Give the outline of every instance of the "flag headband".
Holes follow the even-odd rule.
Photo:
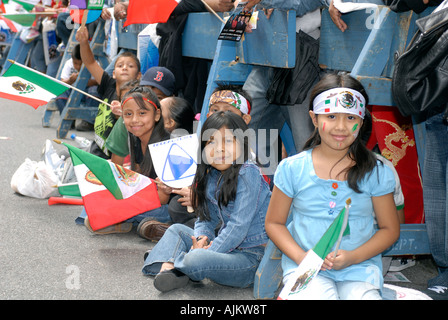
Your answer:
[[[347,88],[334,88],[323,92],[316,96],[316,97],[313,101],[313,110],[315,114],[342,113],[346,113],[356,115],[364,119],[366,105],[366,101],[363,95],[359,92],[353,89]]]
[[[158,108],[156,104],[152,101],[146,98],[142,97],[143,100],[149,103],[154,106],[154,107],[157,111]],[[122,106],[122,108],[124,107],[125,103],[131,99],[135,99],[132,97],[127,97],[129,98],[125,99],[121,106]]]
[[[249,101],[241,95],[235,92],[228,90],[222,90],[213,93],[210,98],[209,103],[209,108],[214,104],[221,102],[223,102],[231,105],[239,110],[244,114],[250,114],[251,108]]]

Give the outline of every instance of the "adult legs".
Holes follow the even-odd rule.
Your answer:
[[[448,140],[448,127],[443,124],[443,112],[429,117],[425,124],[426,128],[425,151],[423,174],[423,187],[425,218],[431,253],[434,260],[438,267],[440,272],[437,277],[428,281],[430,287],[438,285],[448,287],[448,230],[447,207],[447,178]]]

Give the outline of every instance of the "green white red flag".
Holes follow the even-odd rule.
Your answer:
[[[343,236],[350,235],[350,229],[348,223],[349,208],[351,203],[350,197],[346,202],[346,206],[341,211],[319,241],[314,247],[314,248],[308,251],[305,257],[284,286],[278,297],[279,300],[297,300],[306,299],[307,295],[307,289],[312,281],[320,270],[324,260],[331,251],[333,247],[335,247],[334,251],[337,252]]]
[[[55,79],[31,69],[16,63],[12,63],[6,71],[0,78],[0,98],[18,101],[29,105],[36,109],[40,106],[46,104],[52,99],[69,89],[69,87],[60,82]]]
[[[130,170],[70,145],[63,143],[69,150],[86,212],[91,226],[94,231],[129,219],[137,215],[157,208],[161,206],[157,191],[156,184],[150,178]]]

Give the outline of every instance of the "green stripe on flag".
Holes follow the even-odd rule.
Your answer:
[[[24,27],[31,27],[36,19],[36,15],[35,14],[25,13],[19,13],[17,14],[4,14],[2,15],[3,17],[19,24]]]
[[[13,62],[3,75],[3,77],[11,77],[16,76],[28,81],[41,88],[48,91],[57,96],[68,90],[68,87],[61,84],[36,72],[29,70],[18,65]]]
[[[123,199],[122,193],[118,185],[110,166],[110,163],[106,160],[70,145],[65,143],[63,143],[69,150],[72,160],[73,165],[75,166],[83,164],[87,166],[92,172],[96,177],[115,198],[119,200]]]
[[[340,232],[343,226],[344,220],[345,210],[346,208],[344,207],[339,214],[313,249],[313,250],[318,256],[324,260],[331,250],[337,241],[339,237]],[[350,235],[350,231],[348,223],[345,229],[343,235]]]
[[[33,1],[13,0],[17,3],[21,5],[22,5],[23,9],[25,9],[27,11],[31,11],[36,5],[39,1]]]

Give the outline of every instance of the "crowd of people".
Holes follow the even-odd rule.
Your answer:
[[[202,1],[182,0],[169,21],[156,27],[161,37],[159,65],[143,71],[137,55],[131,51],[121,52],[112,61],[113,72],[108,72],[96,61],[89,44],[93,27],[81,26],[76,33],[76,45],[63,73],[63,81],[73,84],[82,63],[91,73],[88,89],[107,104],[99,104],[95,124],[79,130],[94,130],[95,138],[89,152],[118,164],[125,165],[157,182],[161,207],[115,225],[93,231],[84,209],[75,221],[98,234],[130,232],[134,226],[141,237],[157,243],[146,255],[142,273],[154,277],[154,287],[163,292],[183,287],[191,280],[198,281],[206,278],[223,285],[241,287],[252,285],[267,242],[271,240],[283,253],[282,266],[284,283],[289,277],[351,198],[349,223],[351,234],[343,239],[340,248],[326,257],[321,270],[309,288],[310,299],[381,299],[383,280],[382,252],[394,244],[400,233],[400,223],[409,223],[405,205],[406,191],[401,188],[403,178],[391,162],[372,151],[371,136],[376,118],[365,89],[360,82],[344,72],[330,72],[320,69],[314,49],[319,44],[321,7],[329,7],[332,19],[342,33],[347,28],[338,9],[324,0],[249,0],[244,10],[251,10],[256,5],[266,9],[295,10],[297,15],[297,41],[311,49],[296,57],[296,66],[306,62],[311,68],[303,70],[301,76],[307,80],[287,84],[291,91],[302,94],[278,99],[279,89],[272,85],[279,69],[255,65],[243,86],[224,84],[217,87],[209,99],[207,118],[201,126],[199,155],[203,156],[190,189],[176,189],[168,187],[157,177],[148,148],[149,144],[192,133],[196,114],[201,111],[206,85],[209,62],[193,58],[183,61],[181,68],[172,44],[188,12],[208,10]],[[288,156],[279,148],[266,144],[262,153],[259,144],[252,146],[244,134],[248,129],[277,129],[279,133],[285,122],[291,126],[297,154]],[[445,246],[438,261],[439,277],[430,280],[429,286],[443,289],[431,292],[442,297],[448,295],[448,254]],[[204,0],[216,12],[231,11],[236,3],[230,0]],[[67,13],[58,16],[58,36],[64,45],[68,46]],[[279,161],[272,172],[267,172],[265,162],[258,160],[259,153],[265,154],[277,153]],[[114,7],[114,19],[126,19],[127,1],[108,4]],[[62,112],[66,96],[57,99],[46,106]],[[101,19],[112,19],[110,10],[104,10]]]

